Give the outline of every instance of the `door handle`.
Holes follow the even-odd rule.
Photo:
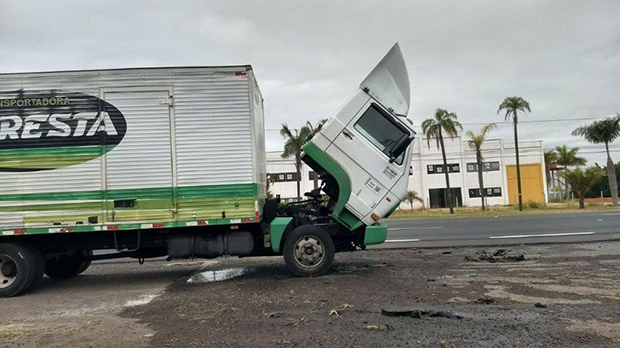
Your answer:
[[[353,136],[346,130],[342,130],[344,131],[342,132],[344,136],[348,138],[349,140],[353,140]]]

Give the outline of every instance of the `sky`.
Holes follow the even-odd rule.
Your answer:
[[[605,164],[602,146],[594,146],[569,134],[579,125],[620,112],[620,1],[527,0],[519,1],[480,0],[398,1],[217,1],[57,1],[0,0],[0,72],[13,72],[163,66],[252,64],[265,101],[267,151],[281,150],[283,143],[278,131],[282,122],[294,127],[330,117],[358,87],[360,83],[395,42],[399,42],[407,63],[411,85],[411,105],[408,117],[418,126],[439,107],[456,113],[465,130],[477,130],[484,124],[495,121],[499,126],[489,137],[512,141],[512,129],[496,111],[506,96],[519,95],[529,101],[532,111],[519,126],[520,140],[543,140],[546,149],[564,144],[582,147],[581,153],[590,163]],[[620,160],[620,140],[612,147],[614,160]]]

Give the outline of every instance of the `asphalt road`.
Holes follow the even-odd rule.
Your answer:
[[[388,233],[387,242],[380,247],[442,247],[465,246],[504,245],[571,242],[601,241],[605,240],[620,239],[620,211],[600,211],[557,214],[488,217],[463,217],[434,219],[388,220],[382,222],[388,226]]]

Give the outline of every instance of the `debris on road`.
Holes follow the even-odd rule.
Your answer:
[[[498,301],[495,299],[487,297],[483,297],[476,300],[475,302],[479,304],[485,304],[487,305],[494,304]]]
[[[454,314],[449,312],[443,311],[435,311],[419,310],[415,310],[411,315],[412,318],[416,318],[419,319],[427,317],[430,318],[437,318],[458,319],[462,319],[462,316]]]
[[[428,318],[435,317],[439,317],[451,319],[461,319],[462,317],[449,312],[444,311],[426,310],[421,310],[410,307],[404,306],[384,306],[381,311],[382,315],[392,317],[406,317],[419,318],[417,319],[428,317]]]
[[[296,320],[295,320],[286,324],[286,326],[291,326],[297,328],[298,328],[307,323],[308,321],[309,320],[305,317],[300,318],[302,319]]]
[[[353,305],[347,304],[346,303],[341,307],[332,309],[329,314],[329,316],[332,316],[336,318],[339,318],[345,310],[349,308],[353,308]]]
[[[392,327],[388,325],[380,324],[378,325],[367,325],[364,327],[366,330],[375,331],[388,331],[392,329]]]
[[[500,262],[516,262],[525,261],[525,257],[523,254],[513,255],[508,254],[512,250],[508,249],[499,249],[492,253],[485,251],[475,253],[479,256],[465,256],[465,261],[477,262],[481,262],[486,261],[491,263]]]
[[[381,309],[381,314],[385,316],[395,317],[400,316],[411,316],[412,314],[416,309],[411,307],[397,306],[389,305],[391,306],[386,306]]]
[[[265,313],[262,315],[266,318],[279,318],[281,317],[281,313],[277,312],[268,312],[270,313]]]
[[[537,302],[534,306],[538,308],[547,308],[547,305],[543,304],[544,303]]]

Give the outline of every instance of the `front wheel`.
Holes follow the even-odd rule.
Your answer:
[[[283,253],[284,259],[287,266],[295,275],[304,277],[315,276],[319,276],[328,271],[333,262],[335,254],[335,247],[332,238],[320,227],[309,225],[296,228],[288,235],[284,244]]]

